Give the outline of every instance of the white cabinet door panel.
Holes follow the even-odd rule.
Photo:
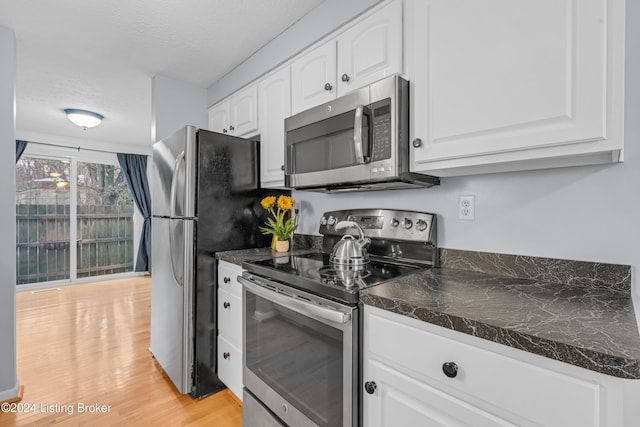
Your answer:
[[[430,162],[596,141],[606,138],[607,92],[607,0],[531,0],[514,2],[509,0],[429,0],[422,2],[414,2],[412,12],[418,15],[409,34],[413,106],[412,138],[421,138],[423,146],[412,150],[413,170],[429,169]]]
[[[338,71],[337,69],[338,96],[367,85],[390,75],[402,72],[402,1],[396,1],[389,4],[344,33],[338,39]]]
[[[218,337],[218,375],[221,381],[235,394],[238,399],[242,400],[242,391],[243,383],[242,370],[243,356],[242,352],[228,341],[222,337]]]
[[[208,116],[209,116],[209,130],[220,133],[228,133],[229,117],[229,104],[227,100],[210,108]]]
[[[367,361],[365,365],[364,381],[374,377],[377,388],[373,394],[363,393],[363,407],[364,425],[371,427],[400,426],[407,427],[413,426],[418,427],[426,426],[433,427],[508,427],[514,427],[515,425],[441,391],[425,383],[420,382],[389,367],[376,361]]]
[[[257,132],[258,128],[257,96],[257,85],[253,84],[232,97],[229,101],[230,111],[229,110],[230,122],[229,129],[231,134],[237,136],[247,136]]]
[[[335,98],[337,93],[336,84],[336,42],[333,40],[303,55],[292,63],[291,69],[292,75],[292,115]]]
[[[291,81],[290,68],[286,67],[260,82],[258,87],[261,145],[260,155],[261,159],[261,181],[263,187],[282,187],[284,183],[284,157],[285,143],[284,120],[291,115]]]

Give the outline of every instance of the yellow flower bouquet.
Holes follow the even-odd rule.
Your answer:
[[[292,196],[279,195],[276,200],[276,196],[267,196],[261,200],[261,206],[270,213],[274,217],[267,219],[265,226],[259,226],[259,229],[262,234],[269,234],[273,235],[273,239],[272,248],[277,240],[284,241],[290,239],[297,226],[294,218],[290,217],[285,219],[286,214],[291,211],[296,201]]]

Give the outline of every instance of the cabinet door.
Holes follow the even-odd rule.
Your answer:
[[[336,46],[335,41],[331,41],[299,57],[293,62],[291,67],[292,77],[292,115],[335,98],[336,94]]]
[[[363,381],[373,381],[377,387],[373,393],[363,392],[363,409],[364,425],[371,427],[398,426],[427,426],[456,427],[469,426],[478,427],[515,426],[515,425],[445,393],[425,383],[420,382],[415,379],[374,360],[365,360],[363,376]]]
[[[242,395],[243,379],[242,372],[243,354],[239,349],[222,337],[218,337],[218,375],[221,381],[235,394],[238,399],[242,400]]]
[[[423,144],[411,151],[412,171],[430,171],[439,176],[456,175],[456,167],[468,166],[466,173],[500,171],[499,163],[523,161],[539,158],[608,152],[604,159],[611,162],[612,150],[621,150],[621,141],[607,140],[607,122],[608,97],[621,95],[617,88],[609,95],[607,86],[622,69],[608,66],[607,60],[621,56],[607,49],[619,50],[623,44],[612,31],[611,16],[621,13],[610,6],[619,3],[602,0],[526,0],[515,2],[508,0],[428,0],[409,2],[407,8],[409,77],[412,82],[412,139],[419,138]],[[477,168],[488,164],[494,164],[497,169]],[[612,33],[616,42],[607,43]],[[550,162],[539,167],[555,166]]]
[[[228,292],[223,289],[218,289],[218,328],[219,336],[222,336],[233,345],[238,348],[242,348],[242,297]]]
[[[338,63],[337,72],[338,96],[367,85],[390,75],[402,72],[402,2],[396,1],[391,3],[345,32],[338,39]]]
[[[261,177],[262,187],[282,187],[284,183],[284,155],[285,143],[284,120],[291,115],[291,85],[290,68],[286,67],[260,82],[258,88],[259,102],[261,158]]]
[[[256,134],[258,130],[258,125],[257,102],[257,84],[253,84],[242,90],[230,98],[229,103],[229,131],[232,135],[239,136],[248,136]]]
[[[210,108],[208,114],[208,120],[209,130],[220,133],[227,133],[229,125],[229,104],[227,100]]]

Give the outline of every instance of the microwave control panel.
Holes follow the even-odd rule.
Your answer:
[[[371,105],[372,117],[372,125],[373,129],[372,136],[372,140],[371,161],[374,162],[384,160],[391,159],[392,147],[391,110],[390,99],[388,99]]]

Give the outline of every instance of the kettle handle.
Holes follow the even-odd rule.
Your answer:
[[[359,241],[363,248],[370,244],[371,240],[364,235],[364,231],[359,224],[353,221],[340,221],[335,225],[334,230],[338,230],[350,228],[357,228],[359,235]]]

